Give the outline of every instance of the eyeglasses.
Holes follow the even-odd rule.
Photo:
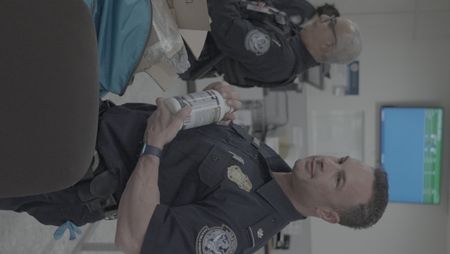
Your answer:
[[[338,39],[337,41],[336,26],[337,21],[336,16],[333,15],[327,20],[323,22],[328,22],[328,26],[329,26],[333,34],[335,42],[335,45],[337,45]]]

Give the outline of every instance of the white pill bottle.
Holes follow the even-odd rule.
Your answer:
[[[222,120],[224,116],[227,112],[231,112],[232,109],[226,103],[224,99],[219,92],[212,90],[204,90],[206,91],[197,92],[181,96],[177,96],[165,99],[165,103],[168,107],[171,112],[174,113],[178,112],[180,109],[187,105],[191,106],[192,110],[190,117],[186,119],[180,129],[187,129],[210,124]]]

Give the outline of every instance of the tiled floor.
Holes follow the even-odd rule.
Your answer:
[[[53,240],[53,233],[56,227],[42,225],[33,218],[24,213],[20,214],[7,211],[0,211],[0,254],[58,254],[73,253],[78,248],[79,240],[71,241],[68,240],[67,231],[64,238],[57,241]],[[186,85],[182,82],[172,84],[166,87],[166,91],[162,91],[146,74],[140,73],[136,75],[134,83],[128,88],[126,93],[122,97],[114,96],[106,96],[118,104],[126,102],[140,102],[153,103],[158,96],[167,97],[186,93]],[[115,226],[115,221],[101,221],[88,242],[93,242],[112,243],[114,238]],[[109,253],[116,254],[121,252],[84,251],[79,254]],[[88,225],[81,228],[84,233],[88,231]]]

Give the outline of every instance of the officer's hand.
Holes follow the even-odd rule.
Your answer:
[[[149,144],[157,147],[163,150],[163,146],[173,140],[182,125],[184,120],[190,115],[191,111],[191,107],[187,106],[182,109],[175,114],[172,114],[164,102],[164,98],[159,97],[156,101],[157,105],[157,109],[147,120],[147,124],[145,136],[145,141]]]
[[[234,90],[233,86],[224,81],[220,81],[209,84],[204,90],[210,90],[212,89],[218,91],[222,96],[225,100],[228,105],[232,108],[232,111],[225,114],[223,120],[234,120],[236,117],[234,113],[236,111],[240,109],[242,105],[240,101],[240,97],[239,93]]]

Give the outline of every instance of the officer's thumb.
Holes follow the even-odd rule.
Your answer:
[[[190,116],[192,111],[192,110],[191,106],[185,105],[187,106],[185,106],[178,112],[177,112],[176,116],[181,119],[183,120]]]

